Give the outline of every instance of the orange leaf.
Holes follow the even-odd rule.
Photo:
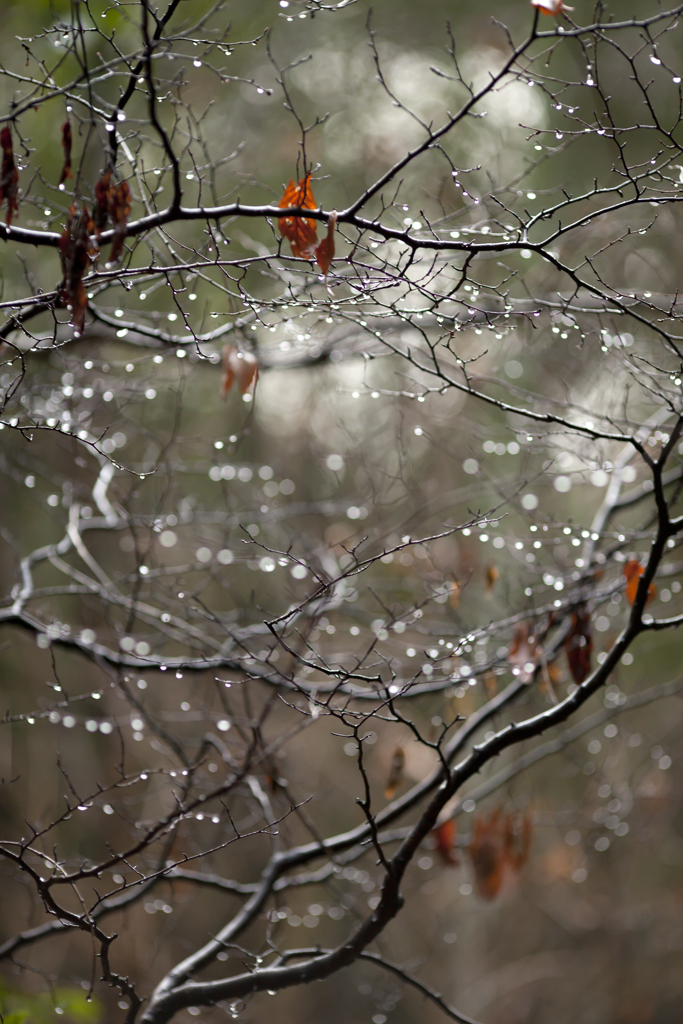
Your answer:
[[[550,16],[557,16],[561,13],[567,11],[572,11],[574,8],[566,6],[562,0],[531,0],[531,5],[539,9],[542,14]]]
[[[405,755],[403,750],[399,745],[394,752],[391,763],[384,793],[386,799],[391,800],[402,782],[403,776],[403,770],[405,762]]]
[[[258,361],[252,353],[246,352],[241,352],[232,346],[226,345],[223,350],[223,374],[221,386],[221,395],[226,396],[236,379],[243,396],[252,388],[252,394],[258,378]]]
[[[450,585],[449,603],[454,610],[458,608],[462,587],[460,583],[454,580],[450,582],[449,587]]]
[[[457,866],[459,862],[454,846],[456,834],[456,826],[454,818],[448,818],[433,830],[436,841],[436,849],[443,862],[449,866]]]
[[[581,684],[591,672],[591,665],[592,639],[590,628],[590,616],[584,605],[580,605],[572,615],[572,624],[571,629],[564,642],[565,651],[572,676],[576,683]]]
[[[315,250],[315,254],[316,260],[325,278],[326,278],[333,259],[335,254],[334,235],[337,219],[337,212],[333,211],[328,220],[328,227],[326,237],[322,239]]]
[[[317,230],[316,221],[309,218],[288,216],[279,218],[278,227],[281,235],[289,241],[293,256],[309,259],[314,258],[317,239]],[[298,185],[291,179],[279,204],[280,209],[298,207],[302,209],[317,209],[316,204],[313,198],[310,183],[311,174],[307,174],[304,179],[300,180]]]
[[[485,591],[487,594],[491,593],[500,575],[499,571],[495,565],[491,562],[489,562],[486,569],[485,576]]]
[[[637,595],[640,579],[644,572],[644,567],[640,561],[636,559],[631,559],[624,564],[623,573],[627,581],[625,592],[626,598],[631,607],[634,603]],[[656,587],[652,582],[648,588],[648,595],[646,605],[656,594]]]
[[[72,177],[71,162],[72,135],[70,122],[68,119],[62,126],[62,147],[64,154],[64,162],[59,181],[59,187],[62,188],[66,179]]]
[[[6,198],[7,202],[7,211],[6,224],[10,227],[13,216],[18,210],[18,185],[19,175],[14,161],[12,137],[10,127],[4,127],[0,133],[0,146],[2,150],[2,165],[0,173],[0,206]]]

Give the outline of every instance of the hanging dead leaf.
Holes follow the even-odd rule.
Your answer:
[[[640,577],[644,574],[644,567],[640,561],[636,559],[631,559],[624,564],[623,573],[627,581],[625,591],[625,595],[629,605],[633,605],[636,599],[640,581]],[[654,584],[650,582],[646,604],[656,596],[656,588]]]
[[[70,208],[68,221],[59,243],[59,247],[63,273],[63,279],[60,289],[60,296],[63,303],[71,312],[71,323],[77,336],[83,332],[87,307],[87,296],[83,282],[83,277],[95,254],[95,249],[93,244],[94,226],[90,213],[84,204],[79,211],[73,204]]]
[[[500,827],[500,809],[494,809],[488,819],[483,816],[474,819],[468,852],[474,872],[475,886],[477,893],[485,899],[492,901],[501,889],[505,864],[505,854],[504,837]]]
[[[518,623],[508,651],[508,662],[512,667],[513,673],[528,682],[533,677],[539,658],[540,650],[529,623]]]
[[[334,235],[337,219],[337,212],[333,211],[330,215],[328,222],[327,235],[320,242],[315,250],[315,254],[316,260],[326,280],[328,272],[335,254]]]
[[[98,239],[100,234],[107,226],[109,215],[111,184],[111,170],[106,170],[95,186],[95,202],[93,212],[93,219]]]
[[[399,746],[394,752],[391,763],[384,793],[386,799],[391,800],[402,783],[403,777],[403,771],[405,763],[405,754],[403,748]]]
[[[110,265],[116,263],[120,258],[126,233],[127,219],[131,212],[130,189],[127,182],[123,181],[117,186],[109,189],[109,211],[114,229],[114,235],[109,260]]]
[[[494,588],[499,578],[500,574],[498,568],[491,562],[489,562],[485,572],[485,590],[486,594],[490,594]]]
[[[572,676],[576,683],[581,684],[591,672],[592,637],[591,632],[591,617],[584,605],[579,605],[572,615],[572,622],[570,631],[564,642],[565,651]]]
[[[252,353],[242,352],[230,345],[226,345],[223,350],[223,373],[221,385],[221,394],[225,397],[232,387],[234,382],[237,381],[242,395],[250,391],[252,395],[257,382],[259,369],[257,359]]]
[[[567,11],[573,11],[573,8],[564,4],[563,0],[531,0],[531,5],[540,10],[542,14],[550,16],[557,16],[561,13]]]
[[[317,232],[316,221],[310,218],[289,216],[279,218],[278,227],[281,235],[289,241],[292,253],[296,257],[301,257],[312,260],[316,254]],[[279,204],[279,208],[286,208],[317,209],[316,204],[313,198],[310,183],[311,174],[307,174],[304,178],[300,180],[298,185],[291,179]]]
[[[70,122],[68,118],[62,126],[62,147],[64,155],[64,162],[59,181],[59,187],[62,189],[67,178],[72,178],[71,161],[72,135]]]
[[[457,609],[459,605],[460,595],[463,586],[456,580],[454,580],[449,583],[450,590],[449,597],[449,604],[453,609]]]
[[[0,207],[6,199],[7,207],[6,225],[10,226],[14,215],[18,210],[18,187],[19,175],[14,161],[12,137],[10,128],[5,126],[0,133],[0,146],[2,150],[2,165],[0,173]]]
[[[503,815],[500,808],[495,808],[488,818],[484,816],[475,818],[468,852],[474,869],[475,887],[479,895],[490,901],[499,893],[506,877],[517,875],[528,859],[532,837],[532,821],[529,813]]]
[[[455,846],[456,830],[455,818],[448,818],[436,827],[433,831],[436,842],[436,850],[444,864],[451,866],[458,866],[459,862]]]

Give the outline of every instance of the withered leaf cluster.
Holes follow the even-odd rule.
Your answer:
[[[108,264],[115,264],[121,257],[128,219],[131,211],[130,190],[127,182],[113,183],[111,171],[106,170],[95,186],[95,201],[92,214],[84,202],[79,210],[74,203],[71,207],[68,220],[59,244],[63,275],[61,294],[62,301],[72,312],[71,323],[78,335],[83,331],[87,306],[87,296],[82,279],[88,268],[95,263],[99,254],[99,244],[102,231],[111,223],[114,229],[114,236]],[[63,127],[63,144],[65,160],[62,180],[70,175],[71,132],[67,122]]]
[[[77,336],[83,332],[87,307],[87,295],[83,282],[83,278],[97,252],[95,244],[94,225],[89,211],[85,203],[79,209],[72,203],[66,227],[60,239],[59,246],[63,275],[63,279],[60,290],[62,301],[71,312],[71,323]]]
[[[334,238],[337,216],[334,212],[329,217],[327,235],[318,243],[317,223],[313,218],[288,216],[279,218],[278,225],[281,235],[289,241],[293,256],[316,261],[326,278],[335,254]],[[316,209],[317,205],[313,197],[310,181],[311,174],[307,174],[297,185],[292,178],[289,183],[279,204],[282,209],[298,207],[302,209]]]

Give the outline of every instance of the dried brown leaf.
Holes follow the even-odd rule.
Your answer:
[[[436,827],[433,831],[436,842],[436,849],[443,863],[449,866],[458,866],[459,862],[455,846],[456,830],[456,824],[454,818],[448,818]]]
[[[478,816],[474,819],[468,853],[473,867],[476,891],[483,899],[493,900],[501,889],[505,864],[505,855],[504,834],[500,827],[500,809],[494,809],[488,819],[483,816]]]
[[[250,352],[242,352],[230,345],[226,345],[223,350],[223,373],[221,385],[221,394],[225,397],[237,379],[242,396],[251,390],[252,394],[257,382],[259,369],[257,358]]]
[[[95,202],[93,212],[93,219],[96,230],[97,236],[106,228],[109,218],[110,194],[112,190],[111,181],[111,170],[106,170],[98,181],[95,186]]]
[[[334,234],[337,220],[337,212],[333,211],[328,220],[327,234],[320,242],[315,250],[315,254],[316,260],[326,280],[328,272],[335,254]]]
[[[71,323],[76,335],[82,335],[87,307],[87,296],[82,279],[96,252],[93,242],[94,226],[90,213],[84,204],[79,211],[73,204],[70,208],[68,221],[59,243],[59,248],[63,273],[63,279],[60,289],[61,302],[71,311]]]
[[[506,877],[517,875],[528,859],[532,837],[532,822],[530,814],[502,814],[501,808],[495,808],[488,817],[475,817],[468,851],[474,871],[475,885],[478,894],[488,900],[492,900],[500,891]]]
[[[0,146],[2,150],[2,166],[0,172],[0,207],[6,199],[7,207],[6,225],[10,226],[14,215],[18,210],[18,186],[19,176],[14,160],[13,147],[11,129],[5,126],[0,133]]]
[[[576,683],[581,684],[591,672],[592,637],[591,632],[591,617],[584,605],[580,605],[573,613],[571,629],[564,642],[565,651],[572,676]]]
[[[488,595],[492,592],[499,578],[500,573],[497,567],[491,562],[489,562],[485,572],[485,591]]]

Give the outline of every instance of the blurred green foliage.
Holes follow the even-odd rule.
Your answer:
[[[12,988],[0,977],[0,1018],[4,1024],[54,1024],[56,1018],[66,1024],[88,1024],[101,1020],[101,1005],[97,999],[88,997],[86,992],[74,987],[57,986],[49,991],[34,995]]]

